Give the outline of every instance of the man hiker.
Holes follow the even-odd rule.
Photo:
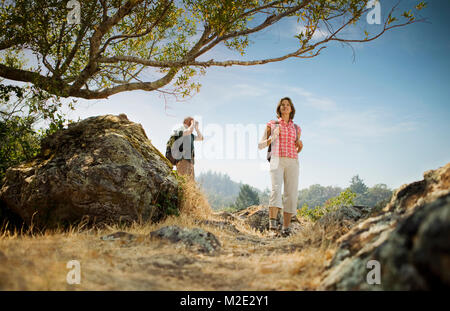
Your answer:
[[[182,150],[179,156],[178,161],[176,164],[178,174],[182,175],[187,176],[193,180],[195,179],[194,166],[194,141],[201,141],[204,139],[198,128],[199,122],[194,120],[192,117],[186,117],[183,122],[183,126],[176,130],[177,132],[182,133],[180,140],[177,145],[182,144]],[[193,134],[195,128],[197,135]]]

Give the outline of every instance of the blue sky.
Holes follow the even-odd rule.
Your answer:
[[[202,85],[201,92],[185,102],[178,102],[173,98],[167,98],[167,102],[156,92],[151,93],[139,91],[117,94],[106,100],[85,101],[79,100],[77,109],[69,115],[73,119],[97,115],[125,113],[131,121],[141,123],[152,142],[163,153],[171,131],[188,114],[199,119],[205,141],[196,143],[196,174],[210,170],[229,174],[232,179],[263,189],[271,186],[264,149],[255,155],[262,126],[275,117],[275,108],[280,98],[288,96],[292,99],[297,112],[294,121],[301,126],[304,149],[299,155],[300,163],[299,189],[317,184],[347,187],[351,177],[357,174],[370,186],[383,182],[392,188],[421,179],[424,171],[437,168],[450,162],[450,49],[449,22],[450,5],[448,1],[432,0],[421,14],[430,21],[392,30],[373,42],[353,45],[355,60],[352,49],[334,43],[314,59],[293,59],[261,66],[247,67],[208,68],[206,75],[196,78]],[[296,21],[288,20],[254,37],[255,44],[249,49],[246,58],[273,57],[295,48]],[[257,137],[250,135],[244,143],[246,150],[243,155],[227,156],[233,150],[230,145],[233,141],[228,129],[239,125],[248,129],[258,129]],[[222,48],[204,57],[223,60],[240,58],[237,54]],[[383,15],[392,1],[381,1]],[[378,29],[376,25],[366,25],[369,32]],[[418,1],[404,1],[405,6]]]

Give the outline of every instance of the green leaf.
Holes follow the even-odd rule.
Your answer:
[[[423,1],[419,3],[418,3],[415,8],[418,10],[421,10],[427,7],[427,3]]]

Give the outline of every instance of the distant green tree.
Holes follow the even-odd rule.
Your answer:
[[[259,205],[260,202],[258,192],[252,189],[248,184],[245,184],[241,186],[239,194],[235,202],[234,207],[237,210],[245,209],[246,208],[253,205]]]
[[[315,184],[307,188],[303,189],[299,191],[298,203],[297,207],[300,208],[305,204],[309,206],[320,206],[324,205],[327,200],[336,196],[340,194],[344,190],[339,187],[328,186],[324,187],[319,184]]]
[[[364,194],[368,191],[368,187],[366,186],[364,182],[359,176],[360,175],[356,175],[352,177],[349,188],[351,191],[357,194]]]
[[[350,182],[350,186],[347,188],[357,195],[356,196],[354,202],[357,205],[362,205],[366,206],[368,205],[367,198],[368,190],[369,188],[359,176],[360,175],[357,175],[353,176]]]
[[[357,205],[362,205],[372,207],[382,204],[386,204],[392,196],[393,191],[388,188],[386,184],[377,184],[369,188],[359,176],[360,175],[355,175],[352,179],[350,184],[349,189],[356,194],[355,203]]]
[[[393,192],[393,191],[388,188],[387,185],[383,184],[377,184],[367,190],[367,194],[366,205],[372,207],[373,207],[377,205],[383,205],[387,204],[392,196]]]

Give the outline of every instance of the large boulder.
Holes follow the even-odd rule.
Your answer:
[[[450,163],[438,169],[425,172],[423,180],[402,186],[395,192],[391,200],[379,215],[365,219],[357,224],[346,234],[338,239],[339,246],[322,280],[321,289],[330,290],[429,290],[450,288]],[[380,284],[371,284],[367,280],[369,272],[371,279],[375,273],[376,261],[380,270]]]
[[[20,217],[26,224],[49,228],[74,224],[84,221],[97,224],[110,223],[130,223],[136,221],[158,221],[169,213],[177,213],[178,203],[178,181],[170,163],[151,143],[140,124],[130,122],[125,114],[117,116],[110,115],[91,117],[76,123],[70,124],[68,128],[60,131],[48,137],[42,142],[40,154],[33,161],[8,169],[0,193],[0,206],[11,213]]]

